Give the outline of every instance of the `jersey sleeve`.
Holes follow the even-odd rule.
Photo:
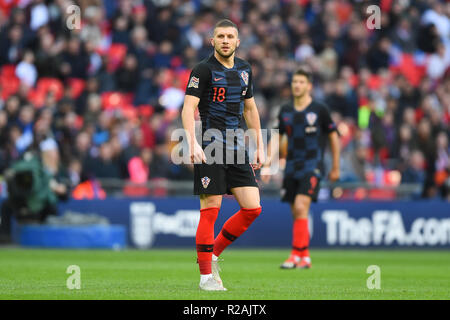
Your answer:
[[[185,94],[195,96],[201,98],[204,91],[207,87],[211,80],[210,77],[210,70],[206,65],[201,63],[196,66],[192,71],[190,75]]]
[[[334,131],[337,131],[337,129],[336,125],[331,118],[331,116],[329,110],[326,106],[323,106],[321,109],[321,115],[320,113],[321,121],[321,127],[323,132],[329,134]]]
[[[245,97],[245,99],[249,99],[253,97],[253,82],[252,71],[250,67],[249,69],[249,80],[247,90]]]

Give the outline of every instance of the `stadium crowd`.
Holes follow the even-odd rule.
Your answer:
[[[173,129],[181,127],[179,114],[189,73],[195,64],[212,53],[209,41],[214,24],[221,18],[229,18],[239,26],[241,43],[236,55],[252,63],[254,91],[264,129],[270,128],[281,103],[290,98],[290,75],[301,65],[307,65],[314,73],[314,97],[327,103],[338,126],[342,144],[341,180],[345,182],[365,182],[382,187],[409,183],[422,185],[418,197],[449,197],[450,179],[449,141],[450,105],[450,2],[435,0],[353,0],[231,0],[79,0],[2,0],[0,6],[0,173],[29,149],[47,152],[46,164],[50,172],[68,177],[73,187],[94,179],[116,178],[141,183],[154,179],[191,180],[193,175],[191,165],[173,165],[170,160],[170,152],[176,142],[169,140]],[[379,21],[366,9],[370,5],[377,5],[381,13]]]

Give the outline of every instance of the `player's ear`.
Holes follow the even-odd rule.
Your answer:
[[[214,46],[214,38],[210,38],[210,42],[212,46],[213,48]]]
[[[236,48],[238,48],[240,44],[240,40],[238,37],[237,41]]]

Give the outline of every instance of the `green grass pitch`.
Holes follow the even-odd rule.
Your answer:
[[[447,251],[409,250],[373,251],[353,250],[311,250],[313,266],[310,270],[279,270],[279,264],[288,256],[289,250],[273,249],[244,250],[231,248],[224,252],[221,273],[227,292],[203,292],[198,289],[199,276],[195,250],[134,250],[114,251],[92,250],[51,250],[0,248],[0,299],[137,299],[238,300],[345,299],[450,299],[450,255]],[[69,265],[78,265],[80,269],[81,289],[69,290],[66,285],[67,278],[71,275],[66,272]],[[365,272],[370,265],[380,266],[381,289],[367,289],[367,279],[372,275]]]

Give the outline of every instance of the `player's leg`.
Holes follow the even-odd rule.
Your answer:
[[[206,290],[224,290],[223,286],[213,278],[211,266],[214,242],[214,225],[220,209],[222,201],[222,195],[226,190],[224,175],[224,171],[219,165],[211,165],[201,164],[195,166],[194,177],[194,193],[200,195],[200,218],[196,233],[196,241],[197,259],[200,271],[200,288]]]
[[[291,254],[296,262],[296,266],[299,268],[307,268],[311,267],[311,262],[309,254],[309,238],[308,219],[308,215],[311,203],[312,200],[310,196],[302,194],[297,194],[294,201],[291,205],[291,209],[293,216],[293,235],[292,250]]]
[[[291,213],[292,211],[292,207],[295,201],[297,193],[299,181],[289,176],[285,176],[283,180],[283,184],[281,192],[282,196],[282,202],[288,202],[291,206]],[[289,256],[280,266],[281,269],[295,269],[297,265],[301,260],[299,256],[292,252]],[[295,237],[295,233],[293,231],[292,239],[296,238]],[[294,243],[294,241],[291,242]]]
[[[212,267],[212,271],[215,278],[220,282],[219,268],[218,263],[218,258],[225,248],[246,231],[261,211],[259,191],[254,172],[250,164],[228,165],[227,175],[227,191],[235,196],[241,208],[241,209],[227,220],[215,240],[214,245],[214,250]]]
[[[286,177],[283,183],[283,188],[285,191],[282,201],[289,202],[290,204],[293,217],[292,242],[292,249],[290,257],[280,266],[284,269],[302,268],[311,266],[311,262],[308,249],[309,245],[308,214],[310,206],[312,201],[317,201],[320,179],[313,173],[311,173],[298,180]]]
[[[303,257],[309,256],[308,247],[309,242],[308,221],[307,217],[308,217],[309,208],[311,201],[311,197],[301,194],[297,194],[293,197],[293,201],[290,202],[291,210],[293,217],[292,242],[292,248],[291,253],[289,257],[280,267],[283,269],[293,269],[299,266],[301,262]]]
[[[219,257],[222,252],[235,240],[244,233],[253,222],[257,218],[261,212],[259,189],[254,186],[245,186],[241,187],[237,187],[229,189],[235,197],[239,204],[241,209],[227,220],[219,234],[216,238],[214,244],[214,256]]]
[[[212,260],[214,241],[214,225],[219,212],[222,200],[222,195],[214,195],[202,194],[200,197],[200,218],[196,234],[196,244],[197,256],[200,272],[200,286],[203,290],[206,287],[216,287],[216,285],[210,280],[213,279],[212,266]],[[222,285],[220,280],[220,285]]]

